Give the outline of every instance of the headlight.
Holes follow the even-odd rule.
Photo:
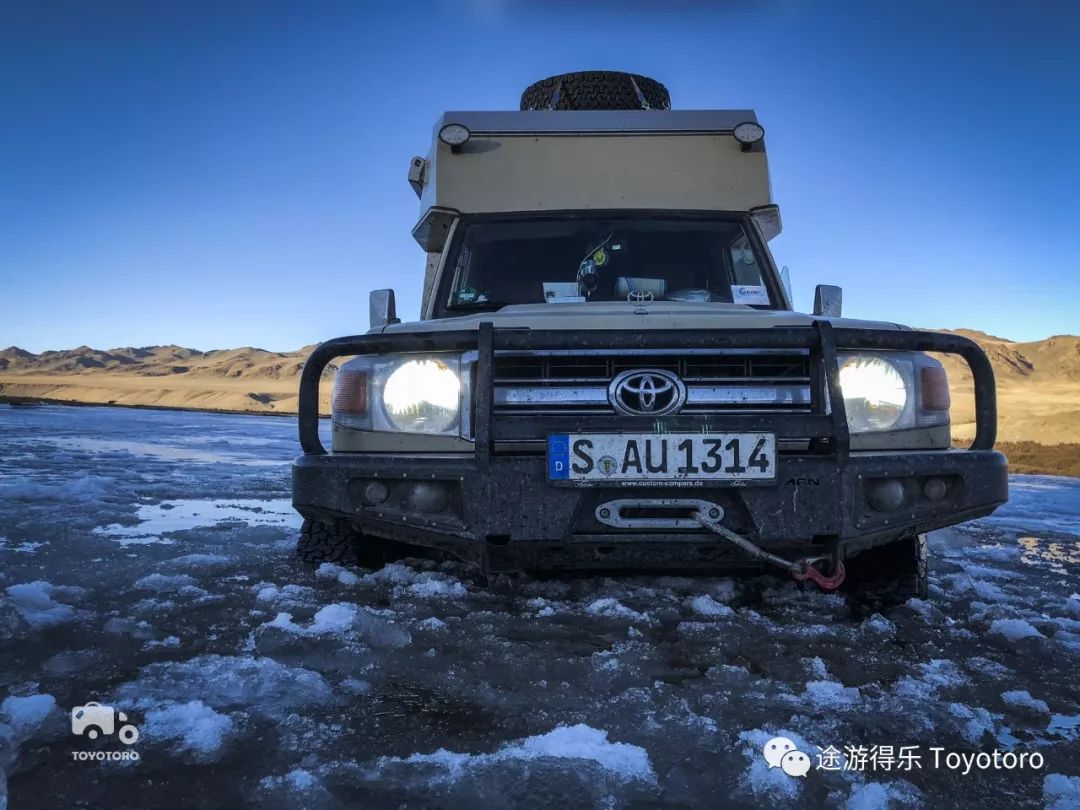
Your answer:
[[[913,398],[911,363],[909,358],[903,366],[876,355],[854,355],[840,358],[839,380],[843,395],[849,429],[852,433],[890,430],[913,426],[909,405]]]
[[[386,416],[395,429],[410,432],[443,433],[458,424],[461,396],[461,381],[457,371],[442,359],[416,359],[406,361],[392,368],[382,384],[382,402]]]
[[[461,373],[461,356],[456,354],[434,355],[392,355],[355,357],[340,368],[336,375],[333,398],[333,422],[338,427],[357,430],[422,433],[461,436],[463,423],[462,408],[466,408],[470,394],[468,376]]]

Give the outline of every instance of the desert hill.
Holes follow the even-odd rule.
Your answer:
[[[34,354],[13,346],[0,351],[0,397],[85,403],[206,409],[236,412],[295,413],[297,405],[297,383],[305,360],[313,346],[293,352],[273,352],[251,347],[204,352],[173,345],[98,350],[83,346],[75,349]],[[329,385],[324,392],[324,404],[328,405]]]
[[[253,347],[204,351],[169,345],[100,350],[86,347],[35,354],[13,346],[0,351],[0,398],[267,413],[296,413],[298,376],[313,345],[291,352],[273,352]],[[1080,336],[1058,335],[1040,341],[1018,342],[972,330],[955,330],[979,343],[989,355],[997,378],[999,409],[999,441],[1009,443],[1027,442],[1039,445],[1061,445],[1080,442]],[[953,398],[953,436],[959,443],[973,436],[973,402],[971,374],[962,359],[942,355],[950,380]],[[328,410],[330,385],[323,385],[322,406]],[[324,376],[331,377],[335,369],[332,365]]]
[[[999,440],[1006,442],[1031,441],[1044,444],[1080,442],[1080,336],[1059,335],[1033,342],[1016,342],[969,330],[954,330],[978,342],[991,360],[997,382],[999,415]],[[948,371],[953,398],[953,432],[955,438],[970,438],[973,434],[973,401],[971,373],[963,359],[951,356],[939,356]]]

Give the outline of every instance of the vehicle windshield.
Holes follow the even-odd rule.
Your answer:
[[[439,301],[447,311],[494,309],[510,304],[627,301],[634,292],[657,301],[722,302],[774,308],[762,265],[740,220],[623,217],[464,222],[460,227],[446,277],[450,280]]]

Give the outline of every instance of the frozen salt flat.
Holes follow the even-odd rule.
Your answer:
[[[486,583],[464,564],[410,558],[374,572],[331,564],[303,567],[289,553],[300,521],[290,508],[289,462],[297,450],[293,420],[117,409],[0,407],[0,753],[12,807],[167,805],[175,796],[194,806],[338,807],[347,806],[786,807],[997,807],[1003,800],[1032,809],[1080,807],[1080,594],[1080,481],[1015,476],[1015,500],[993,517],[931,535],[931,598],[868,616],[833,597],[772,577],[517,578]],[[815,769],[799,779],[767,765],[761,747],[777,735],[788,737],[813,759],[828,746],[887,744],[972,750],[1040,751],[1045,769],[960,776],[923,766],[919,771],[833,772]],[[122,743],[71,736],[68,713],[91,700],[116,706],[139,727],[139,763],[76,763],[72,750],[121,750]]]

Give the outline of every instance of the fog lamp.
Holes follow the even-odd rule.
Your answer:
[[[905,501],[905,494],[903,484],[897,479],[879,479],[869,483],[866,492],[867,503],[875,510],[881,512],[890,512],[899,509]]]

